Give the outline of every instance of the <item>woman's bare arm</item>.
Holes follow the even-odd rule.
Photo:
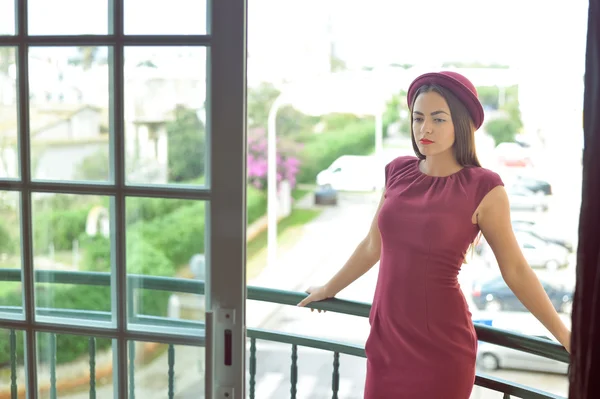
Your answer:
[[[568,350],[570,350],[570,332],[560,318],[538,278],[525,259],[513,232],[510,217],[510,209],[508,197],[504,187],[498,186],[490,191],[482,201],[476,214],[478,224],[485,238],[489,244],[498,262],[502,276],[509,287],[523,304],[557,339]]]
[[[330,280],[325,286],[326,293],[332,297],[364,274],[376,264],[380,257],[381,251],[381,238],[378,226],[378,216],[385,198],[382,194],[378,207],[371,224],[368,234],[358,245],[353,253],[345,264]]]
[[[307,291],[310,295],[297,305],[304,306],[311,302],[333,297],[339,292],[364,274],[376,264],[380,257],[381,249],[381,238],[378,226],[378,216],[385,198],[385,194],[382,194],[377,210],[373,218],[368,234],[358,245],[346,263],[323,287],[311,287]]]

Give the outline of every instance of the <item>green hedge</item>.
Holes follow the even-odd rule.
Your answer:
[[[205,203],[196,201],[165,199],[131,198],[127,202],[127,218],[128,222],[126,255],[128,273],[164,276],[173,276],[181,265],[185,264],[194,253],[204,253],[205,219]],[[102,236],[90,237],[84,233],[87,214],[94,204],[90,204],[80,209],[54,210],[36,215],[36,239],[50,243],[50,236],[54,239],[55,249],[69,249],[73,240],[78,239],[83,253],[82,270],[105,272],[110,271],[110,240]],[[36,286],[38,306],[66,309],[109,311],[111,297],[109,287],[45,284]],[[89,338],[69,335],[57,336],[57,361],[61,363],[71,361],[87,354]],[[166,316],[169,292],[140,289],[138,293],[139,313],[154,316]],[[247,200],[248,223],[252,223],[264,214],[266,209],[266,196],[260,191],[249,186]],[[13,291],[0,294],[0,306],[21,306],[21,291]],[[8,341],[8,330],[0,330],[0,367],[9,362],[11,353],[2,349]],[[41,353],[47,353],[48,339],[39,340]],[[98,340],[97,347],[101,349],[110,346],[110,340]],[[18,358],[23,360],[23,347],[18,347]],[[0,224],[0,238],[3,230]]]
[[[85,230],[86,226],[87,216],[91,206],[83,208],[69,209],[70,208],[58,209],[54,209],[47,211],[34,212],[33,216],[34,240],[34,248],[37,253],[47,253],[49,246],[53,243],[55,251],[71,250],[73,245],[73,241],[77,240]]]
[[[368,119],[346,126],[342,129],[316,134],[313,139],[305,143],[300,155],[300,159],[301,163],[299,172],[297,176],[297,183],[314,184],[317,174],[331,165],[332,162],[343,155],[366,155],[372,152],[375,144],[375,129],[374,120]]]

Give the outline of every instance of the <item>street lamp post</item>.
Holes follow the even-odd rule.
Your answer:
[[[267,248],[267,266],[272,267],[276,265],[277,257],[277,233],[278,211],[277,184],[277,155],[276,132],[276,117],[279,110],[286,100],[284,94],[281,94],[276,98],[269,111],[267,127],[267,230],[268,237]]]

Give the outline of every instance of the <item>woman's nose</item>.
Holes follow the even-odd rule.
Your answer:
[[[424,134],[431,133],[431,123],[427,121],[424,121],[421,126],[421,133]]]

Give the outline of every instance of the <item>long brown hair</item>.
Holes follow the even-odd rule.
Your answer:
[[[419,95],[428,92],[435,92],[441,95],[447,103],[450,110],[454,128],[455,140],[453,147],[454,156],[458,163],[463,167],[470,166],[481,167],[476,153],[475,136],[475,127],[472,119],[467,109],[461,101],[450,91],[438,85],[432,84],[419,87],[414,96],[413,102],[410,106],[411,130],[411,140],[414,151],[417,157],[422,160],[426,158],[419,150],[415,140],[413,129],[413,114],[414,104]],[[479,244],[482,236],[481,231],[466,251],[463,262],[467,264],[467,253],[471,251],[471,257],[473,256],[475,247]]]
[[[455,158],[461,166],[475,166],[480,167],[481,165],[477,157],[475,142],[475,129],[473,121],[467,109],[461,101],[450,91],[438,85],[431,85],[420,86],[414,96],[413,102],[410,106],[411,116],[411,139],[413,148],[416,155],[420,160],[426,158],[419,150],[414,137],[414,133],[412,128],[413,122],[412,110],[414,109],[414,103],[420,94],[431,92],[435,92],[441,95],[447,103],[450,111],[454,127],[455,139],[453,150]]]

